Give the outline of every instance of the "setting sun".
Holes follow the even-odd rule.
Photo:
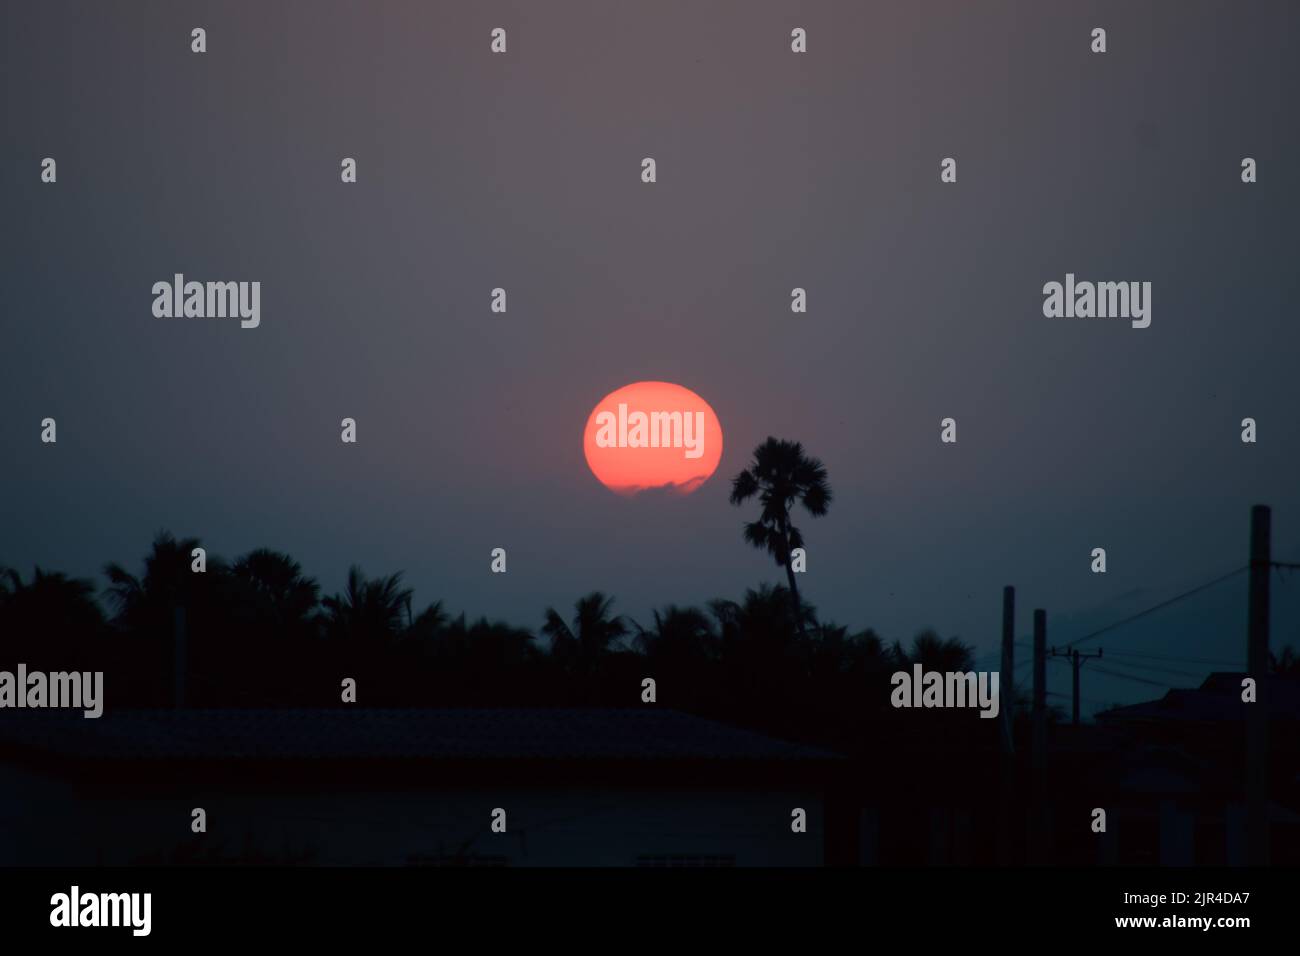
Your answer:
[[[723,440],[721,426],[712,408],[696,392],[668,382],[646,381],[625,386],[604,397],[590,413],[584,432],[584,453],[591,471],[605,486],[620,494],[630,495],[650,489],[663,489],[686,495],[696,489],[713,474],[721,458]]]

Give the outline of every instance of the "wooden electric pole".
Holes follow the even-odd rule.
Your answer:
[[[1015,799],[1014,728],[1014,690],[1013,686],[1014,668],[1014,634],[1015,588],[1007,585],[1003,591],[1002,618],[1001,668],[999,678],[1001,733],[1001,785],[999,797],[997,860],[1002,865],[1009,865],[1012,861],[1011,847],[1012,807]]]
[[[1252,508],[1251,517],[1248,607],[1248,631],[1247,664],[1248,676],[1255,681],[1256,702],[1246,705],[1247,751],[1247,863],[1253,866],[1263,866],[1269,863],[1268,770],[1267,740],[1268,718],[1269,617],[1270,613],[1269,581],[1271,566],[1271,520],[1269,506],[1257,505]]]
[[[1003,592],[1000,691],[1000,710],[1002,730],[1002,749],[1004,754],[1009,755],[1014,754],[1013,719],[1014,697],[1013,681],[1014,677],[1014,640],[1015,588],[1007,585]]]
[[[1031,845],[1030,862],[1039,865],[1047,863],[1047,829],[1046,744],[1047,740],[1046,711],[1046,611],[1037,608],[1033,613],[1033,666],[1031,802],[1030,822],[1031,826]]]

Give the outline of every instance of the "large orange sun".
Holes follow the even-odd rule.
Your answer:
[[[722,454],[723,439],[720,424],[712,408],[699,395],[679,385],[654,380],[627,385],[607,395],[595,407],[587,420],[583,439],[585,458],[596,479],[618,494],[631,495],[651,489],[661,489],[680,494],[690,494],[715,472]]]

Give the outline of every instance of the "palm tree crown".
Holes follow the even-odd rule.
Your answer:
[[[575,602],[575,611],[571,627],[554,608],[547,608],[542,632],[551,639],[551,653],[568,664],[576,663],[580,670],[590,670],[598,658],[609,652],[611,645],[629,633],[629,626],[623,617],[612,615],[613,598],[598,592],[593,592]]]
[[[402,572],[371,579],[366,577],[359,567],[353,566],[349,571],[346,588],[343,593],[324,598],[321,602],[325,610],[326,630],[331,635],[345,639],[380,640],[395,639],[402,631],[404,615],[408,616],[413,589],[401,587]]]

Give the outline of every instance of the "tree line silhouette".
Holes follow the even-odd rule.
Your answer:
[[[37,568],[27,578],[12,568],[0,571],[0,645],[8,667],[20,661],[32,669],[104,670],[108,707],[174,705],[178,615],[182,618],[186,707],[341,707],[341,679],[356,678],[359,705],[375,707],[438,706],[642,706],[642,680],[656,680],[657,703],[805,739],[825,740],[826,723],[849,721],[888,709],[889,674],[918,662],[928,669],[970,670],[971,647],[924,631],[908,647],[819,618],[814,608],[781,585],[761,584],[737,600],[717,599],[704,608],[666,605],[644,623],[616,613],[614,598],[596,591],[579,598],[567,612],[548,606],[536,631],[503,621],[452,615],[439,600],[418,611],[400,572],[372,577],[354,565],[341,592],[323,597],[318,583],[288,554],[260,547],[230,562],[209,556],[205,573],[192,571],[193,552],[202,542],[163,531],[156,536],[138,572],[114,563],[105,566],[106,587],[99,593],[91,581]]]
[[[890,707],[890,675],[919,663],[928,671],[974,670],[972,646],[923,630],[907,645],[823,619],[798,592],[789,552],[804,541],[790,514],[797,503],[815,517],[825,514],[832,498],[824,466],[795,443],[769,438],[732,482],[730,501],[738,506],[756,497],[761,516],[743,527],[745,541],[768,552],[786,573],[787,584],[761,584],[736,599],[717,599],[702,607],[667,604],[641,622],[616,613],[614,598],[598,591],[579,597],[569,610],[547,607],[536,630],[503,621],[454,615],[438,600],[418,611],[401,572],[371,577],[354,565],[341,592],[327,595],[289,554],[260,547],[229,562],[210,556],[203,574],[191,569],[199,539],[158,532],[138,572],[112,562],[104,567],[107,586],[38,568],[27,579],[14,569],[0,569],[0,666],[105,671],[107,707],[173,706],[180,672],[185,707],[340,707],[343,678],[357,680],[357,705],[372,707],[642,706],[642,680],[656,680],[656,706],[671,707],[850,753],[883,746],[906,746],[919,735],[928,747],[996,746],[996,722],[945,709],[898,711]],[[1018,711],[1027,702],[1017,688]]]
[[[230,562],[211,556],[202,574],[191,567],[201,540],[159,532],[137,573],[117,563],[106,564],[102,604],[92,582],[37,568],[27,580],[11,568],[0,573],[0,633],[5,655],[36,669],[104,670],[109,706],[170,706],[177,702],[178,672],[186,707],[285,707],[340,706],[342,679],[355,678],[359,706],[642,706],[643,679],[656,680],[656,706],[672,707],[826,745],[849,742],[888,711],[889,674],[918,661],[928,668],[963,671],[971,666],[971,648],[925,631],[908,648],[887,644],[870,629],[858,631],[821,619],[799,595],[789,553],[804,541],[790,514],[800,504],[811,516],[824,516],[832,498],[825,467],[794,442],[768,438],[731,483],[730,500],[736,506],[756,498],[762,512],[744,527],[744,540],[771,554],[786,574],[787,586],[762,584],[737,599],[717,599],[703,608],[667,604],[642,623],[615,612],[613,598],[597,591],[578,598],[569,612],[547,607],[536,631],[499,620],[452,615],[440,600],[417,610],[400,572],[372,577],[354,565],[341,592],[327,596],[288,554],[260,547]]]

